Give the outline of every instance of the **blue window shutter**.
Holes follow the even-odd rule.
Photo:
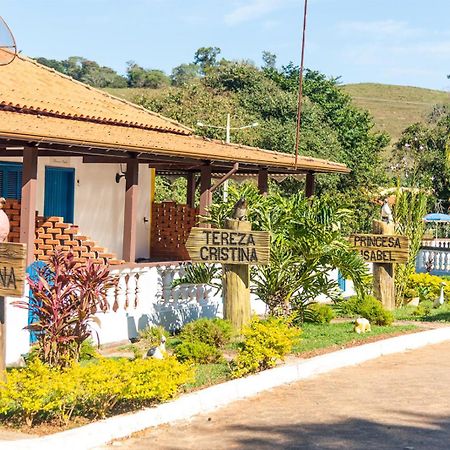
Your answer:
[[[13,199],[21,199],[22,171],[22,164],[16,163],[0,163],[0,195],[6,198]]]

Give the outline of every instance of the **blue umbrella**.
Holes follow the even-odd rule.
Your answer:
[[[427,214],[423,219],[424,221],[429,222],[440,222],[444,223],[446,222],[450,222],[450,215],[441,213],[429,213],[431,214]]]

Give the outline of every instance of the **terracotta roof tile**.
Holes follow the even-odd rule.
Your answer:
[[[112,124],[116,123],[135,127],[161,130],[176,133],[191,134],[192,130],[170,119],[164,117],[102,91],[74,80],[23,56],[19,55],[11,64],[0,67],[0,96],[1,104],[20,109],[69,117],[90,119]]]
[[[193,135],[190,129],[163,117],[86,85],[82,84],[26,58],[20,56],[9,65],[0,67],[0,138],[24,140],[40,142],[42,147],[45,143],[54,143],[112,149],[214,161],[238,162],[258,166],[267,166],[287,173],[293,171],[295,159],[293,155],[201,138]],[[298,171],[306,171],[348,173],[349,169],[345,165],[315,158],[300,156],[298,160]]]

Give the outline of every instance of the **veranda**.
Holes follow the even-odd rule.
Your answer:
[[[80,263],[90,258],[101,264],[109,263],[120,279],[117,288],[109,294],[110,311],[98,314],[101,325],[98,330],[101,343],[122,341],[135,336],[138,330],[152,323],[163,323],[167,326],[174,326],[201,315],[216,315],[220,309],[221,297],[212,298],[204,288],[188,287],[177,298],[173,297],[171,287],[173,278],[178,276],[182,263],[188,259],[184,246],[189,230],[197,222],[197,216],[205,214],[212,200],[212,192],[227,179],[236,174],[256,175],[260,192],[267,193],[269,176],[279,174],[306,175],[306,195],[313,195],[315,173],[349,173],[345,165],[309,157],[299,157],[297,163],[292,155],[205,139],[195,136],[191,129],[159,115],[75,81],[20,55],[12,64],[0,68],[0,194],[8,198],[7,212],[11,222],[10,240],[27,243],[27,264],[31,265],[37,260],[46,261],[57,246],[73,252]],[[28,322],[27,313],[11,306],[11,299],[7,299],[7,363],[13,363],[29,348],[29,335],[23,328]],[[187,196],[185,205],[152,205],[155,172],[187,177]],[[199,192],[199,205],[195,204],[197,188]],[[119,181],[122,172],[126,182]]]

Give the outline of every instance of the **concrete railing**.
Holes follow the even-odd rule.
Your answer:
[[[422,246],[416,259],[416,272],[421,273],[428,272],[434,275],[450,275],[450,247],[445,246],[443,245],[435,246],[432,245]],[[431,241],[426,241],[427,245]]]
[[[93,325],[94,331],[94,338],[98,336],[101,344],[128,340],[137,336],[139,331],[151,325],[161,325],[170,330],[176,330],[180,328],[186,323],[201,317],[214,317],[222,313],[222,302],[221,293],[215,293],[212,287],[202,284],[186,284],[173,287],[173,282],[184,275],[184,264],[163,264],[157,265],[151,263],[131,265],[127,267],[114,268],[110,273],[118,279],[115,288],[110,289],[107,294],[108,311],[96,313],[96,320]]]

